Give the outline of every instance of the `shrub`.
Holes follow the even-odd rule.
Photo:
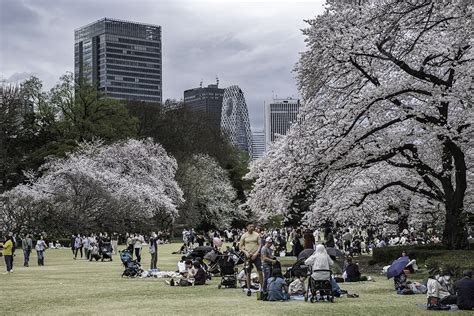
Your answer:
[[[444,254],[447,248],[443,245],[438,244],[436,245],[415,245],[395,246],[391,246],[379,248],[375,248],[373,251],[372,259],[375,263],[390,264],[394,260],[401,256],[401,254],[404,250],[407,254],[414,253],[418,262],[424,262],[427,258]]]
[[[456,278],[460,278],[464,270],[470,269],[474,269],[474,251],[465,251],[459,250],[457,251],[450,251],[438,256],[434,256],[426,259],[425,264],[428,270],[432,268],[437,268],[444,272],[447,271],[451,271]]]

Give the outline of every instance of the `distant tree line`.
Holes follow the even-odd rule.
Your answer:
[[[189,111],[181,103],[174,100],[167,100],[163,105],[134,101],[127,102],[109,99],[105,94],[85,82],[77,82],[72,74],[68,73],[60,78],[59,84],[45,92],[41,80],[33,77],[18,85],[2,83],[0,90],[0,229],[26,230],[48,228],[54,221],[56,233],[61,234],[74,230],[115,229],[137,230],[149,228],[150,221],[148,216],[136,219],[125,216],[123,205],[131,206],[120,199],[104,199],[99,208],[83,210],[83,213],[98,211],[94,216],[78,216],[79,208],[70,203],[66,209],[55,199],[34,200],[40,204],[29,204],[29,212],[18,213],[25,201],[12,200],[14,190],[24,185],[22,193],[34,187],[39,196],[37,183],[54,183],[52,166],[56,166],[61,162],[67,164],[77,150],[82,150],[86,144],[94,143],[101,148],[110,148],[117,143],[126,144],[127,139],[147,139],[163,147],[165,153],[157,155],[169,164],[175,159],[177,167],[174,177],[183,194],[184,200],[177,199],[175,215],[161,210],[154,213],[153,225],[167,227],[172,223],[190,227],[204,228],[241,223],[245,215],[237,207],[245,201],[245,192],[250,186],[249,182],[241,179],[247,173],[248,159],[246,154],[235,150],[217,129],[208,124],[205,116]],[[87,173],[84,165],[83,175],[87,175],[84,181],[90,181],[102,189],[86,193],[107,194],[117,197],[118,192],[107,192],[107,186],[103,179],[95,179],[93,173]],[[192,177],[205,178],[209,186],[226,188],[219,192],[189,184],[200,182]],[[156,168],[151,164],[147,166],[139,165],[129,168],[135,170]],[[76,197],[63,195],[61,199],[88,200],[86,196]],[[34,223],[23,219],[37,213],[43,215],[34,217]],[[30,224],[17,226],[19,219]],[[106,221],[115,223],[109,227],[103,226]],[[129,218],[121,223],[116,217]],[[34,211],[35,206],[42,209],[40,213]],[[73,173],[76,180],[80,178],[77,172]],[[149,146],[149,143],[143,143],[140,148]],[[148,208],[147,200],[142,203]],[[74,226],[70,224],[79,218]],[[59,227],[63,224],[70,227]]]

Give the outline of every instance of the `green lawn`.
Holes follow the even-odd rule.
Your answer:
[[[213,278],[209,285],[194,287],[171,287],[166,285],[163,279],[121,279],[122,268],[119,257],[115,257],[114,262],[90,262],[83,260],[73,260],[70,249],[47,250],[44,268],[36,266],[36,254],[32,256],[29,269],[22,267],[22,253],[15,257],[14,272],[7,275],[0,274],[0,294],[2,301],[0,314],[49,315],[81,314],[120,315],[124,314],[203,315],[216,315],[220,314],[239,315],[358,315],[416,315],[433,314],[415,305],[425,303],[425,295],[404,296],[396,295],[392,287],[392,282],[381,276],[375,276],[376,282],[368,282],[356,284],[342,284],[342,288],[359,294],[361,298],[338,298],[335,303],[309,303],[296,301],[286,302],[265,302],[257,301],[255,295],[248,297],[239,289],[217,289],[218,278]],[[176,264],[180,256],[170,254],[178,248],[178,244],[160,246],[158,265],[162,271],[175,270]],[[149,263],[149,253],[144,253],[142,262],[146,268]],[[2,257],[1,268],[4,272],[4,262]]]

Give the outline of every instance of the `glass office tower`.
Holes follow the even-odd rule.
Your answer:
[[[218,84],[212,84],[207,87],[202,87],[186,90],[184,92],[184,106],[189,109],[204,116],[215,129],[220,130],[221,124],[221,116],[222,104],[224,93],[224,89],[218,88]]]
[[[225,89],[222,103],[221,126],[221,130],[224,135],[227,136],[231,144],[236,148],[247,152],[250,159],[251,159],[253,154],[252,149],[252,137],[249,119],[248,110],[243,92],[236,84]]]
[[[162,61],[161,30],[159,26],[105,18],[75,30],[75,73],[76,79],[82,78],[88,82],[97,86],[99,90],[105,92],[110,98],[123,99],[162,103]]]
[[[267,148],[281,135],[286,135],[292,124],[296,122],[298,117],[300,106],[300,101],[297,99],[293,99],[290,98],[286,99],[274,99],[270,101],[265,103],[265,132],[266,144]]]

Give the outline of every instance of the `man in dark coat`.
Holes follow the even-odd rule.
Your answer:
[[[470,310],[474,309],[474,280],[472,280],[472,270],[466,270],[463,274],[465,276],[454,284],[454,288],[457,294],[457,304],[459,309],[464,310]]]

